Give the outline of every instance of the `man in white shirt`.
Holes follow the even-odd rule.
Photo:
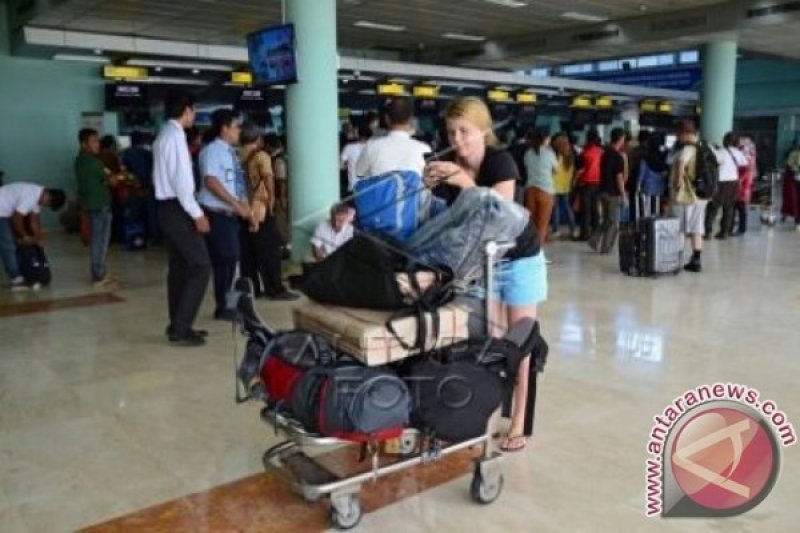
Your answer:
[[[344,204],[337,204],[331,209],[330,218],[322,221],[318,224],[311,242],[313,254],[316,261],[321,261],[330,255],[353,237],[353,229],[352,222],[353,214],[348,206]]]
[[[409,99],[399,98],[393,100],[388,106],[386,112],[386,121],[390,130],[388,134],[382,137],[374,138],[366,143],[356,165],[355,171],[357,178],[371,177],[395,171],[413,171],[422,176],[425,165],[425,154],[431,151],[431,146],[411,138],[412,131],[413,105]]]
[[[186,346],[199,346],[205,344],[206,331],[192,329],[195,319],[204,297],[211,271],[210,260],[203,235],[210,231],[209,222],[195,197],[195,182],[189,150],[184,130],[192,126],[195,118],[194,100],[190,94],[183,91],[168,92],[165,104],[165,114],[168,121],[159,134],[153,146],[153,175],[159,220],[169,257],[169,269],[167,281],[169,317],[170,323],[167,329],[167,335],[171,343]]]
[[[719,210],[723,210],[720,230],[714,238],[721,240],[727,239],[732,230],[734,209],[739,189],[739,169],[748,165],[748,161],[742,152],[738,149],[739,139],[732,131],[724,135],[723,148],[714,151],[719,165],[719,182],[718,191],[707,207],[705,223],[705,238],[709,239],[713,230],[713,225]]]
[[[366,144],[372,135],[369,128],[363,126],[358,129],[358,141],[347,143],[341,152],[341,168],[347,170],[348,174],[348,192],[352,192],[357,178],[356,166]]]
[[[16,246],[17,242],[21,245],[40,245],[42,240],[42,233],[39,219],[40,207],[49,207],[54,211],[59,211],[65,202],[65,193],[58,189],[48,189],[33,183],[16,182],[0,187],[0,254],[9,281],[9,285],[12,291],[27,289],[26,282],[21,273],[16,254]]]

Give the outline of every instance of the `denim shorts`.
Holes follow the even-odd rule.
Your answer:
[[[495,269],[494,282],[494,293],[493,298],[511,307],[519,307],[537,305],[546,301],[548,296],[547,266],[544,251],[535,256],[522,258],[511,261],[501,261]],[[481,287],[470,290],[470,295],[483,299],[486,291]]]

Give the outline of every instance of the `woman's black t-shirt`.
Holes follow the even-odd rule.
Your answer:
[[[487,145],[485,155],[476,177],[476,186],[492,188],[497,184],[506,181],[511,181],[516,184],[519,179],[519,171],[516,163],[508,151]],[[536,230],[533,223],[530,219],[524,231],[516,238],[516,246],[505,254],[505,258],[512,259],[534,256],[539,253],[540,247]],[[441,184],[432,189],[435,195],[447,201],[448,205],[452,204],[461,192],[460,188],[447,184]],[[442,159],[455,162],[455,154],[451,154]]]

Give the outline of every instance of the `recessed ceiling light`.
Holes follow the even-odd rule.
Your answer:
[[[195,68],[195,69],[192,70],[192,73],[196,75],[200,73],[200,70]]]
[[[481,42],[486,40],[486,36],[476,35],[464,34],[462,33],[448,32],[441,35],[446,39],[466,41],[475,42]]]
[[[526,2],[515,0],[484,0],[489,3],[506,7],[516,8],[525,7],[528,5]]]
[[[354,23],[354,26],[362,28],[372,29],[384,31],[397,32],[401,32],[406,31],[406,26],[387,24],[377,23],[369,21],[361,20]]]
[[[156,72],[160,72],[164,69],[162,67],[158,66],[156,66],[155,69]]]
[[[66,61],[88,62],[93,63],[99,63],[106,64],[110,62],[109,58],[104,56],[90,55],[70,54],[66,54],[61,53],[55,54],[52,58],[53,60]]]
[[[125,63],[132,66],[158,67],[190,70],[197,69],[211,71],[229,72],[233,70],[233,66],[215,63],[193,62],[171,61],[167,61],[155,59],[139,58],[135,58],[128,59]]]
[[[95,55],[102,55],[103,51],[100,49],[94,49],[94,51],[93,51]]]
[[[561,13],[561,18],[586,22],[601,22],[609,20],[607,17],[572,11]]]

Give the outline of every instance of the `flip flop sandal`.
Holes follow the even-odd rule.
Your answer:
[[[522,450],[526,447],[527,443],[527,438],[523,435],[517,435],[519,436],[507,437],[506,438],[505,442],[498,448],[502,451],[506,453],[511,453],[516,452]],[[521,441],[521,445],[519,444]]]

